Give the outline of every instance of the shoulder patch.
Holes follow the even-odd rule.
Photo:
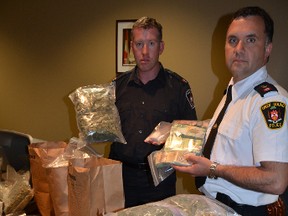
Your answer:
[[[188,89],[186,92],[186,98],[192,109],[194,109],[195,108],[193,96],[191,89]]]
[[[268,128],[273,129],[278,129],[282,127],[284,123],[285,119],[286,104],[282,102],[273,101],[275,102],[270,102],[265,104],[261,106],[261,109],[263,116]]]
[[[277,88],[273,85],[267,82],[264,82],[258,85],[254,88],[263,98],[265,94],[272,91],[276,91],[278,92]]]

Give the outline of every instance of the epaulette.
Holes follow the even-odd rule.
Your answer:
[[[169,74],[182,82],[187,83],[188,83],[188,81],[175,72],[174,72],[170,70],[165,68],[165,71],[169,73]]]
[[[267,82],[264,82],[260,84],[253,88],[262,96],[263,98],[265,94],[272,91],[276,91],[278,92],[277,88],[272,84]]]

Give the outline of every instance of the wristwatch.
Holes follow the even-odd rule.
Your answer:
[[[211,166],[210,164],[210,172],[208,176],[208,178],[213,179],[217,179],[218,178],[215,174],[216,170],[216,166],[217,167],[219,163],[215,162],[212,162]]]

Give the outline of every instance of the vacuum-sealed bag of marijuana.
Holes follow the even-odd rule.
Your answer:
[[[189,153],[193,153],[196,155],[201,155],[205,136],[209,120],[201,121],[177,120],[172,122],[170,130],[169,135],[165,143],[164,148],[158,151],[154,151],[148,156],[148,160],[154,183],[155,187],[175,171],[171,165],[186,166],[192,165],[185,159],[185,154]]]
[[[194,124],[187,122],[174,121],[171,128],[170,133],[165,143],[164,149],[167,150],[165,151],[172,150],[185,151],[191,153],[195,153],[196,155],[200,155],[202,151],[203,144],[205,135],[206,133],[207,127],[203,125],[203,121],[195,121],[195,124],[193,123]]]

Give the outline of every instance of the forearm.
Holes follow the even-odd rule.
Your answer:
[[[266,163],[264,167],[263,166],[257,167],[242,167],[223,165],[218,165],[216,171],[216,175],[234,184],[244,188],[256,191],[267,193],[276,194],[280,194],[284,191],[287,186],[287,171],[283,170],[285,166],[285,162],[284,164],[273,162],[269,162],[271,163]]]
[[[261,162],[261,165],[258,167],[249,167],[239,166],[223,165],[219,164],[216,168],[215,173],[216,176],[224,179],[234,184],[244,188],[265,193],[276,194],[282,194],[286,190],[288,183],[288,163],[272,162]],[[208,176],[210,171],[210,167],[212,163],[209,159],[191,154],[186,156],[186,160],[191,163],[191,166],[184,167],[176,166],[172,166],[177,170],[183,172],[188,173],[193,176]]]

